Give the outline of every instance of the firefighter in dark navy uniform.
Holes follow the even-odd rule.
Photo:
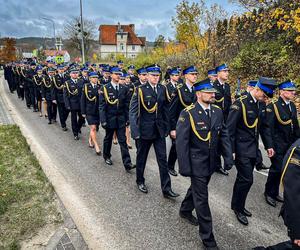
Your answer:
[[[268,178],[265,187],[265,194],[266,202],[270,205],[274,207],[276,206],[276,202],[283,202],[282,197],[279,196],[279,185],[281,173],[281,169],[283,158],[286,152],[291,145],[296,139],[300,137],[299,125],[297,115],[297,110],[295,104],[291,101],[295,98],[296,90],[296,84],[289,80],[278,85],[279,90],[280,94],[278,100],[272,103],[267,106],[266,121],[268,123],[271,130],[271,139],[272,137],[271,145],[266,146],[269,148],[274,148],[275,154],[271,159],[271,166],[268,174]]]
[[[208,78],[195,84],[194,85],[194,91],[196,91],[197,101],[182,111],[178,120],[176,131],[176,140],[179,170],[180,174],[191,178],[191,185],[181,205],[180,212],[180,216],[193,225],[199,225],[199,233],[205,249],[218,249],[214,236],[212,226],[212,218],[208,202],[208,185],[212,175],[217,167],[216,162],[216,157],[221,149],[224,156],[226,170],[233,166],[233,159],[229,135],[224,120],[222,110],[217,106],[213,104],[216,91]],[[194,209],[196,209],[197,219],[191,214]]]
[[[159,81],[161,70],[159,66],[156,65],[147,67],[148,77],[148,82],[137,87],[130,104],[130,127],[132,136],[137,142],[136,175],[137,179],[136,180],[137,186],[140,191],[144,193],[148,193],[148,189],[145,183],[144,172],[150,148],[153,144],[159,168],[161,186],[162,192],[165,198],[174,198],[180,195],[172,191],[171,184],[171,179],[169,175],[167,166],[166,143],[165,137],[169,135],[169,111],[168,107],[169,103],[167,98],[165,86],[161,85]]]
[[[169,74],[170,79],[168,80],[167,81],[166,88],[166,92],[168,100],[171,104],[171,102],[173,98],[176,94],[177,88],[180,77],[180,72],[177,67],[170,69]],[[177,173],[175,169],[175,164],[177,159],[176,146],[175,139],[171,137],[171,142],[172,142],[170,150],[168,157],[168,166],[169,174],[174,175],[172,176],[177,176]]]
[[[215,70],[217,75],[217,78],[213,84],[214,88],[217,90],[216,95],[216,100],[215,104],[219,106],[223,111],[224,117],[225,122],[226,122],[228,115],[230,106],[232,103],[231,98],[231,94],[230,85],[226,82],[228,79],[229,73],[229,69],[227,65],[226,64],[222,64],[222,65],[217,66]],[[216,171],[221,174],[226,175],[228,175],[228,172],[222,167],[221,162],[221,156],[217,158],[218,163],[216,164],[219,166]]]
[[[105,137],[103,143],[103,155],[106,165],[112,165],[113,163],[111,159],[111,151],[113,136],[115,132],[120,146],[120,147],[123,164],[127,172],[135,168],[132,163],[128,148],[126,141],[126,128],[129,124],[129,106],[130,98],[129,89],[124,85],[119,84],[120,77],[122,73],[121,69],[117,66],[113,66],[110,70],[111,74],[111,81],[107,84],[102,87],[100,93],[99,105],[100,117],[101,126],[105,129]]]
[[[52,98],[52,102],[57,105],[57,108],[59,116],[61,126],[63,131],[67,131],[66,123],[69,113],[70,112],[66,109],[64,99],[64,92],[65,82],[67,79],[64,73],[64,68],[62,65],[58,65],[58,73],[54,76],[53,81]]]
[[[233,190],[231,205],[232,210],[234,211],[238,221],[244,225],[248,225],[248,219],[246,218],[252,216],[251,212],[245,208],[247,196],[253,183],[253,170],[256,163],[259,144],[259,136],[260,134],[268,153],[268,157],[272,157],[274,154],[274,149],[267,146],[270,145],[271,136],[266,121],[266,102],[268,98],[272,98],[274,90],[276,87],[276,81],[269,78],[261,77],[258,81],[255,88],[246,95],[236,100],[231,107],[227,121],[227,125],[231,139],[232,147],[235,154],[235,163],[237,171],[237,175]]]
[[[298,140],[290,146],[285,155],[283,159],[281,168],[282,172],[280,180],[281,186],[283,189],[284,202],[281,209],[280,215],[282,216],[284,223],[287,228],[288,235],[290,240],[271,246],[265,248],[261,246],[253,249],[256,250],[300,250],[300,189],[300,139],[296,139]]]
[[[85,120],[81,113],[81,109],[80,104],[81,97],[83,85],[83,81],[80,79],[78,79],[78,69],[74,67],[73,66],[70,70],[70,79],[65,82],[64,95],[64,99],[66,108],[71,111],[71,122],[72,130],[74,137],[75,140],[79,140],[79,133],[81,133],[81,128],[84,123]]]
[[[83,87],[81,98],[81,112],[82,116],[86,118],[87,122],[90,127],[90,133],[88,143],[89,141],[89,147],[95,149],[97,155],[101,155],[101,152],[100,147],[97,141],[97,133],[99,126],[100,122],[99,107],[99,101],[100,85],[97,84],[99,76],[98,76],[97,72],[90,72],[89,75],[89,83],[85,84]]]
[[[176,89],[173,93],[173,97],[172,97],[170,105],[170,136],[172,140],[176,140],[176,125],[181,111],[185,108],[192,104],[196,99],[195,93],[193,89],[193,85],[197,81],[198,73],[198,69],[194,66],[190,66],[183,70],[183,74],[185,78],[185,82],[178,84]],[[174,168],[176,159],[177,158],[171,148],[171,153],[174,155],[169,156],[168,166],[169,168],[169,173],[174,176],[177,176],[177,173]]]

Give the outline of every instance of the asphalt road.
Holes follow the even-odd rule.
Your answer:
[[[89,208],[89,216],[88,221],[93,223],[94,235],[101,237],[105,234],[106,244],[101,249],[181,249],[203,249],[198,233],[198,228],[188,224],[178,216],[179,207],[189,185],[189,178],[180,177],[172,177],[172,184],[174,191],[180,193],[180,197],[174,201],[163,198],[160,187],[158,168],[152,148],[145,172],[146,183],[149,189],[149,194],[143,194],[137,190],[135,182],[135,171],[131,174],[126,173],[121,163],[119,145],[112,145],[112,159],[115,165],[111,166],[105,165],[103,158],[96,155],[94,151],[88,147],[88,128],[83,128],[80,141],[74,141],[71,130],[63,132],[58,124],[48,125],[46,118],[41,118],[35,113],[25,107],[25,103],[18,99],[16,94],[11,95],[5,86],[6,94],[20,112],[25,125],[31,129],[37,143],[40,143],[50,156],[60,172],[85,206]],[[253,217],[249,221],[249,226],[245,227],[238,222],[230,208],[231,195],[236,173],[235,169],[232,169],[228,177],[217,174],[213,175],[209,187],[209,201],[213,217],[214,231],[216,239],[220,249],[229,249],[244,250],[260,245],[267,245],[274,244],[287,239],[286,231],[281,218],[278,218],[280,207],[272,208],[265,203],[263,193],[266,176],[260,173],[255,173],[255,180],[247,201],[247,209],[253,213]],[[101,128],[97,138],[102,143],[104,132]],[[135,162],[135,150],[130,150],[133,162]],[[268,161],[264,153],[264,159],[267,165]]]

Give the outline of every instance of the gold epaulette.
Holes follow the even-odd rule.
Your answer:
[[[179,89],[184,85],[181,83],[177,85],[176,88]]]
[[[196,105],[192,104],[190,105],[183,110],[188,111],[189,111],[195,108],[195,106]]]
[[[239,100],[241,101],[247,98],[247,95],[243,95],[236,100]]]
[[[220,107],[214,104],[211,105],[216,108],[221,109]]]

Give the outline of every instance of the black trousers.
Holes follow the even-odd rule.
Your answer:
[[[53,120],[53,105],[52,100],[46,100],[47,104],[47,108],[48,120],[51,121]]]
[[[176,140],[175,140],[171,138],[172,143],[169,154],[168,159],[168,169],[173,170],[174,170],[176,161],[177,159],[176,144]]]
[[[110,128],[106,128],[105,131],[106,132],[103,143],[103,155],[104,159],[105,159],[111,158],[111,151],[113,136],[113,135],[116,130],[116,133],[121,152],[122,160],[123,164],[125,168],[129,167],[131,164],[131,159],[126,141],[126,136],[125,127],[121,127],[123,128],[112,129]]]
[[[253,173],[254,167],[256,163],[256,158],[252,158],[242,157],[237,156],[235,162],[235,163],[237,170],[237,175],[235,183],[233,188],[233,192],[231,204],[231,208],[236,211],[241,212],[244,210],[247,196],[253,183]]]
[[[157,137],[157,138],[152,140],[138,139],[137,142],[138,145],[137,149],[136,170],[136,180],[137,184],[141,184],[145,182],[144,173],[145,168],[149,151],[152,145],[154,146],[155,153],[159,168],[161,187],[161,188],[163,192],[167,192],[171,190],[171,180],[168,171],[167,163],[166,148],[166,143],[165,138]]]
[[[57,107],[60,121],[61,127],[64,128],[66,127],[66,121],[68,117],[69,113],[69,112],[66,108],[64,103],[57,103]]]
[[[34,86],[30,86],[29,88],[29,92],[30,102],[34,109],[36,110],[37,108],[37,104],[35,96]]]
[[[82,115],[80,110],[71,110],[71,119],[72,131],[74,136],[78,136],[78,134],[81,129],[84,122],[84,117]]]
[[[191,213],[195,208],[199,224],[199,231],[200,237],[204,245],[212,247],[216,245],[216,244],[213,232],[212,219],[210,208],[208,202],[208,186],[211,176],[205,177],[201,177],[191,176],[191,184],[183,201],[180,208],[180,212],[185,213]]]
[[[30,90],[28,86],[24,86],[24,92],[26,104],[27,107],[30,107],[32,105],[31,101]]]
[[[56,122],[57,118],[57,104],[56,103],[52,103],[52,107],[53,115],[52,116],[53,120],[55,120]]]
[[[256,164],[254,165],[258,166],[262,166],[263,162],[262,154],[260,149],[258,149],[256,161]]]
[[[279,189],[281,174],[282,167],[284,155],[282,154],[276,154],[271,158],[271,164],[270,169],[268,175],[267,181],[265,187],[265,194],[275,199],[279,194]]]

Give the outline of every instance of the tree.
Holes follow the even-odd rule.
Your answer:
[[[265,8],[275,3],[277,1],[275,0],[230,0],[230,2],[236,3],[240,5],[244,8],[251,11],[252,10],[256,8]]]
[[[16,40],[13,38],[5,38],[4,40],[4,44],[0,54],[1,56],[1,61],[5,63],[6,63],[17,60],[16,59]]]
[[[166,44],[166,40],[164,36],[163,35],[159,35],[155,40],[154,44],[154,48],[159,48],[157,47],[163,48],[165,45]]]
[[[204,2],[196,3],[194,2],[190,4],[188,1],[184,0],[176,6],[176,16],[172,18],[172,24],[176,31],[176,38],[178,42],[185,44],[187,49],[194,50],[200,58],[201,57],[206,46],[206,42],[203,38],[204,29],[202,33],[201,26],[203,26],[203,20],[204,16],[205,6]]]
[[[67,39],[69,39],[69,42],[67,47],[71,50],[74,49],[78,52],[81,53],[82,49],[81,36],[81,29],[80,18],[78,17],[74,17],[70,20],[65,23],[64,28],[64,33]],[[96,29],[95,23],[89,20],[83,19],[83,24],[85,52],[87,54],[90,52],[92,41],[95,37],[94,33]]]

